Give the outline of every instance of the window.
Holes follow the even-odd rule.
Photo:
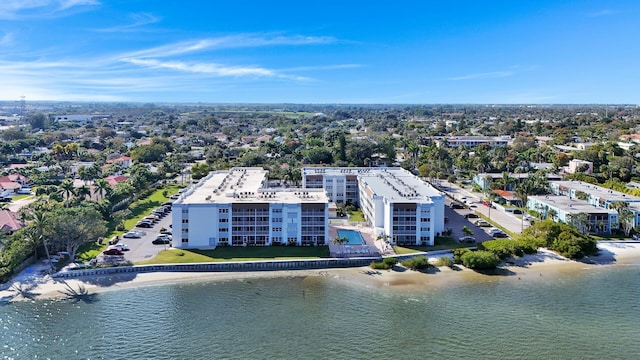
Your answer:
[[[430,218],[421,218],[421,222],[430,222]]]
[[[219,219],[219,222],[222,223],[227,223],[228,221],[228,219],[224,218]]]
[[[221,228],[220,227],[219,232],[228,232],[228,228]]]
[[[282,218],[280,217],[276,217],[272,219],[272,222],[275,223],[282,223]]]
[[[274,214],[279,213],[277,214],[282,213],[282,209],[274,209],[272,211]]]
[[[183,237],[181,241],[183,242],[181,243],[186,243],[190,240],[187,239],[189,238]]]
[[[274,227],[273,229],[272,227],[272,232],[282,232],[282,228],[280,227]]]
[[[218,212],[222,214],[223,213],[229,213],[229,209],[227,208],[220,208],[219,207]]]
[[[228,238],[226,237],[221,237],[220,239],[219,237],[219,242],[222,243],[226,243],[224,244],[228,243]]]
[[[183,228],[182,231],[183,234],[187,234],[189,229],[187,228]]]
[[[187,219],[182,219],[182,223],[185,224],[189,222],[189,220]]]

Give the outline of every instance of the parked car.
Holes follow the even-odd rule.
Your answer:
[[[167,201],[163,203],[162,206],[168,206],[170,207],[173,203],[172,201]]]
[[[461,243],[475,243],[476,241],[475,237],[471,236],[464,236],[462,237],[461,237],[457,240]]]
[[[175,200],[179,198],[179,195],[174,195],[170,196],[171,201],[172,200]]]
[[[523,214],[522,210],[518,209],[514,209],[513,212],[513,214]]]
[[[464,209],[464,206],[461,204],[456,202],[452,202],[450,205],[450,208],[455,209]]]
[[[171,235],[172,233],[172,231],[167,229],[163,229],[165,230],[161,230],[160,233],[160,234],[167,235]]]
[[[126,233],[121,237],[126,238],[141,238],[144,233],[136,231],[130,231]]]
[[[136,223],[136,227],[145,228],[151,228],[153,225],[154,224],[148,221],[140,221]]]
[[[475,225],[477,226],[484,227],[489,227],[492,225],[486,221],[482,219],[478,219],[480,220],[475,221]]]
[[[114,248],[124,252],[124,251],[128,251],[131,249],[125,244],[120,243],[115,245],[109,246],[108,250]]]
[[[469,214],[465,214],[464,217],[468,219],[471,218],[479,218],[479,216],[477,214],[473,213],[467,213]]]
[[[0,197],[0,202],[10,202],[13,200],[9,197],[2,197],[1,199]]]
[[[507,238],[509,237],[508,234],[507,234],[503,232],[500,232],[493,235],[494,238]]]
[[[168,237],[161,235],[160,234],[157,238],[152,241],[152,244],[156,245],[161,244],[170,244],[170,240]]]
[[[104,251],[103,252],[104,255],[123,255],[123,251],[117,248],[110,248]]]

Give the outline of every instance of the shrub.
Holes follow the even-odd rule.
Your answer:
[[[390,268],[397,264],[399,259],[391,257],[387,257],[382,260],[382,262],[388,265],[389,265]]]
[[[462,256],[466,253],[471,251],[467,248],[459,248],[453,250],[453,260],[455,264],[462,264]]]
[[[481,243],[477,248],[481,250],[486,250],[491,252],[498,256],[502,260],[506,259],[514,255],[519,256],[523,256],[523,250],[519,249],[516,242],[512,240],[492,240]]]
[[[441,267],[451,267],[454,265],[454,261],[451,257],[447,256],[443,256],[439,258],[438,259],[435,263],[436,266]]]
[[[500,258],[495,254],[489,251],[480,250],[478,251],[469,251],[465,253],[461,256],[462,263],[465,267],[476,270],[487,270],[496,268],[500,262]]]
[[[413,270],[420,270],[425,269],[431,266],[431,264],[429,264],[428,260],[429,259],[424,256],[417,256],[410,259],[404,261],[400,263],[406,267]]]
[[[387,264],[383,262],[371,262],[370,266],[372,269],[381,270],[387,270],[392,268],[392,265]]]

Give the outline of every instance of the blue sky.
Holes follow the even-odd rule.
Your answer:
[[[640,103],[640,24],[640,2],[636,0],[602,1],[572,1],[566,0],[510,1],[306,1],[43,0],[0,0],[0,100],[16,100],[23,96],[31,100],[179,102],[318,103]]]

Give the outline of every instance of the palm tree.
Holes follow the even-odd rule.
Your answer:
[[[551,209],[548,209],[546,214],[546,218],[549,218],[555,221],[555,217],[557,216],[557,211],[555,209],[549,208]]]
[[[59,188],[60,188],[59,192],[63,195],[64,195],[65,200],[69,200],[73,194],[74,196],[75,194],[75,190],[73,184],[70,180],[65,180],[60,184]]]
[[[98,194],[100,196],[100,200],[104,198],[105,194],[108,194],[111,189],[110,184],[104,179],[99,179],[94,182],[94,194]]]
[[[45,212],[34,210],[29,212],[25,212],[23,215],[25,220],[29,221],[29,225],[24,233],[30,238],[34,245],[34,252],[40,242],[41,242],[45,250],[46,255],[48,260],[48,264],[51,264],[50,254],[49,253],[45,238],[46,231],[48,224],[47,215],[46,217]],[[36,259],[37,257],[37,251],[36,253]]]
[[[90,196],[91,194],[91,190],[87,185],[83,185],[76,189],[76,195],[83,200],[85,200],[87,196]]]
[[[627,208],[624,208],[619,211],[619,222],[622,226],[626,236],[629,236],[630,233],[633,228],[634,223],[635,215],[633,211]]]

